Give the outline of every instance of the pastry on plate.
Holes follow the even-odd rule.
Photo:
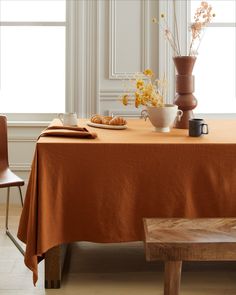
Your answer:
[[[109,124],[112,119],[112,117],[110,116],[101,116],[103,117],[102,120],[102,124],[109,125]]]
[[[102,124],[102,116],[98,115],[93,115],[90,120],[92,123]]]
[[[111,125],[126,125],[127,123],[127,122],[124,118],[116,116],[112,118],[109,123]]]
[[[127,123],[125,119],[121,117],[116,116],[114,117],[108,116],[104,116],[96,114],[97,115],[93,115],[90,120],[92,123],[108,125],[119,126],[126,125]]]

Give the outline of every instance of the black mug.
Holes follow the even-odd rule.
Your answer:
[[[198,137],[202,135],[203,134],[208,134],[208,125],[204,123],[204,120],[202,119],[190,119],[189,122],[189,136],[194,137]]]

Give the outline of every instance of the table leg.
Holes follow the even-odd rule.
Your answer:
[[[66,257],[67,245],[62,245],[51,248],[47,251],[45,255],[45,288],[47,289],[51,289],[60,288],[61,284],[62,274],[65,257]]]
[[[179,295],[180,283],[181,279],[182,261],[165,261],[165,276],[164,281],[165,279],[164,288],[164,295]]]

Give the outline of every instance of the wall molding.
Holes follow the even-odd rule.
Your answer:
[[[86,95],[84,99],[86,103],[86,113],[87,117],[88,117],[95,113],[99,112],[98,93],[99,95],[99,56],[100,52],[99,47],[99,35],[100,31],[99,22],[99,1],[93,0],[91,1],[86,1],[87,5],[86,10],[86,22],[87,30],[85,35],[86,37],[86,68],[87,70],[85,83],[86,85]]]
[[[86,0],[73,0],[67,1],[68,11],[68,26],[67,30],[68,34],[67,43],[67,48],[68,52],[67,59],[67,86],[68,84],[67,93],[69,97],[66,110],[76,112],[80,118],[84,117],[88,117],[92,114],[98,112],[99,106],[99,98],[98,100],[99,88],[99,32],[100,28],[99,19],[99,1],[93,0],[88,1]]]
[[[30,172],[31,170],[31,164],[29,163],[12,163],[11,165],[10,163],[10,168],[12,171],[19,172],[19,171],[24,172]]]
[[[26,128],[37,127],[41,128],[43,127],[47,127],[50,123],[50,121],[8,121],[7,123],[8,127],[21,127]]]
[[[121,89],[101,89],[99,94],[100,98],[101,101],[101,98],[110,97],[117,97],[117,99],[120,95],[124,94],[124,91]]]
[[[56,113],[3,113],[7,118],[8,125],[15,125],[19,126],[22,124],[25,126],[30,125],[28,126],[37,125],[43,126],[47,123],[52,121],[53,119],[57,117],[58,114]]]
[[[109,0],[109,29],[110,27],[109,36],[109,79],[116,79],[114,80],[124,79],[124,80],[132,78],[135,74],[135,72],[118,72],[116,69],[117,54],[116,51],[116,8],[117,0]],[[141,31],[142,36],[141,57],[141,63],[142,69],[149,68],[150,62],[150,31],[149,27],[150,21],[149,10],[150,0],[140,0],[142,4],[142,33]]]
[[[108,115],[111,116],[120,116],[130,118],[141,118],[141,110],[130,110],[114,109],[109,109],[108,111]]]
[[[124,93],[124,91],[125,90],[119,89],[101,89],[99,93],[100,101],[119,101],[119,97],[121,97]],[[129,93],[132,94],[135,92],[133,91],[127,92],[127,90],[125,93]],[[132,98],[129,99],[132,100]]]
[[[8,142],[31,142],[35,143],[42,130],[46,128],[50,123],[50,121],[8,121]]]
[[[10,137],[8,138],[8,142],[31,142],[36,143],[37,139],[37,136],[34,137],[30,136],[29,137],[23,136],[13,136],[15,137]]]

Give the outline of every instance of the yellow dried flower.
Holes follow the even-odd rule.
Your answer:
[[[150,69],[145,69],[143,73],[145,76],[152,77],[154,74],[152,70]]]
[[[141,104],[145,106],[147,105],[148,101],[148,97],[144,95],[142,95],[141,98]]]
[[[138,90],[139,88],[141,91],[144,87],[144,81],[142,79],[138,79],[136,82],[136,86]]]
[[[156,17],[153,17],[152,20],[153,23],[157,24],[158,22]]]
[[[159,106],[158,105],[157,100],[152,100],[151,105],[155,107]]]
[[[122,101],[123,105],[127,106],[128,104],[128,97],[130,97],[126,94],[122,96]]]
[[[132,87],[135,87],[135,91],[134,91],[132,96],[134,99],[134,104],[137,109],[140,105],[145,106],[163,107],[164,105],[164,100],[166,93],[166,88],[167,86],[166,81],[164,78],[160,80],[157,79],[155,80],[150,77],[153,76],[153,72],[151,69],[147,69],[142,73],[137,73],[134,75],[134,79],[130,80]],[[122,101],[124,105],[128,105],[130,102],[128,101],[131,96],[125,93],[122,97]],[[143,74],[144,74],[149,78],[147,79],[143,79]]]
[[[158,106],[163,107],[164,105],[164,99],[162,95],[158,93],[157,92],[155,100],[157,101],[158,105]]]
[[[143,87],[143,92],[144,96],[149,97],[150,98],[154,90],[154,87],[152,83],[147,83],[149,84],[145,85],[144,89]]]
[[[137,92],[135,92],[135,107],[138,108],[140,106],[141,102],[141,98],[139,93]]]

